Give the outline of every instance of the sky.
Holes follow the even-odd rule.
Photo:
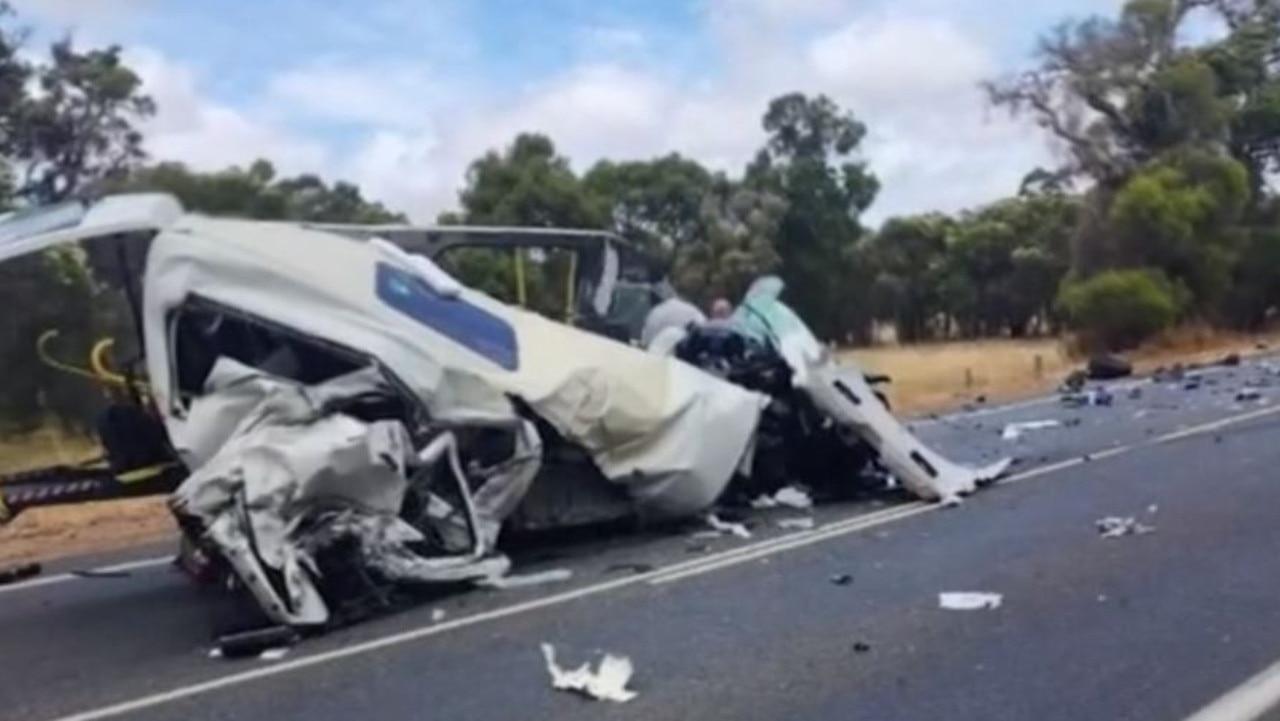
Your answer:
[[[144,126],[150,155],[209,171],[266,157],[283,173],[314,172],[355,182],[370,196],[422,223],[453,207],[469,161],[527,131],[546,132],[580,172],[599,159],[646,159],[674,151],[736,175],[763,142],[760,119],[770,98],[786,92],[825,93],[869,126],[863,151],[883,188],[867,220],[932,210],[956,211],[1012,194],[1028,169],[1053,162],[1047,138],[1030,124],[985,107],[978,83],[1027,65],[1038,34],[1064,18],[1117,11],[1117,0],[373,0],[16,0],[13,4],[38,43],[70,32],[79,45],[120,44],[160,110]]]

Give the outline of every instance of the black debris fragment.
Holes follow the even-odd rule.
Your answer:
[[[1089,378],[1095,380],[1108,380],[1131,376],[1133,371],[1132,364],[1127,360],[1118,356],[1109,354],[1095,356],[1089,359],[1086,369]]]
[[[832,575],[829,580],[833,585],[844,586],[850,585],[853,581],[853,577],[851,574],[843,573]]]
[[[292,646],[298,642],[299,636],[292,628],[285,626],[274,626],[226,635],[218,639],[217,648],[222,658],[227,659],[254,657],[261,655],[264,651]]]
[[[1220,365],[1230,367],[1239,366],[1242,360],[1240,354],[1235,352],[1227,354],[1219,362]]]
[[[1129,398],[1135,400],[1143,398],[1143,389],[1139,386],[1134,386],[1129,390],[1128,395]]]
[[[644,563],[636,563],[624,563],[612,564],[605,569],[604,573],[608,574],[626,572],[638,575],[651,572],[656,568],[652,564]]]
[[[1183,381],[1182,388],[1185,390],[1195,390],[1200,389],[1203,385],[1203,378],[1199,375],[1187,375]]]
[[[980,404],[985,404],[987,401],[987,395],[978,395],[974,400],[975,403]]]
[[[42,565],[38,563],[28,563],[0,570],[0,586],[19,582],[32,578],[41,574],[43,570]]]
[[[1238,402],[1251,402],[1261,400],[1261,392],[1254,388],[1244,388],[1237,392],[1235,399]]]
[[[871,651],[871,645],[863,641],[858,641],[853,644],[853,652],[860,654],[864,654]]]
[[[1082,370],[1076,370],[1069,374],[1060,388],[1060,392],[1071,394],[1078,393],[1082,391],[1088,379],[1088,373]]]

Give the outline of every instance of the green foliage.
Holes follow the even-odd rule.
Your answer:
[[[677,248],[674,280],[683,295],[704,304],[717,297],[740,299],[753,281],[760,276],[775,272],[781,262],[773,243],[786,208],[785,202],[774,194],[745,187],[721,177],[704,199],[697,219],[698,229],[695,235]]]
[[[1085,280],[1069,280],[1064,283],[1058,301],[1061,310],[1072,328],[1077,332],[1083,347],[1093,350],[1121,351],[1133,348],[1169,327],[1177,320],[1179,313],[1178,293],[1173,283],[1157,269],[1107,270]]]
[[[604,205],[588,195],[580,179],[575,175],[566,159],[559,155],[552,140],[545,135],[521,133],[503,153],[491,151],[472,163],[467,173],[466,184],[460,195],[464,222],[468,224],[574,228],[598,228],[605,225],[607,214]]]

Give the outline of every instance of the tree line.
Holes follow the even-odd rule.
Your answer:
[[[762,109],[763,144],[737,172],[714,171],[676,152],[652,159],[604,159],[578,172],[551,139],[532,128],[470,163],[454,209],[439,215],[439,223],[609,228],[662,260],[679,291],[700,303],[722,294],[736,300],[755,276],[777,272],[788,282],[788,299],[822,337],[842,342],[869,342],[880,325],[893,325],[901,341],[1072,333],[1088,348],[1126,349],[1178,323],[1193,322],[1253,331],[1270,323],[1280,301],[1280,200],[1271,184],[1280,163],[1280,0],[1130,0],[1114,15],[1065,21],[1043,33],[1026,68],[982,84],[990,105],[1034,122],[1058,151],[1056,167],[1031,168],[1008,197],[957,213],[923,212],[868,227],[863,220],[881,185],[862,152],[868,129],[855,113],[823,95],[783,94]],[[148,158],[141,128],[158,110],[117,47],[81,49],[68,37],[39,53],[25,52],[31,39],[8,5],[0,5],[0,204],[12,209],[120,190],[159,190],[175,194],[192,211],[259,218],[368,223],[405,221],[405,215],[363,195],[357,185],[312,175],[280,176],[268,159],[212,172]],[[0,362],[29,376],[20,391],[0,390],[0,417],[26,417],[50,395],[43,370],[30,368],[31,343],[42,326],[74,326],[73,317],[97,306],[95,279],[56,253],[20,268],[0,268],[0,304],[38,308],[34,318],[0,318]],[[454,270],[483,289],[499,288],[509,272],[498,259],[471,258]],[[63,290],[31,304],[36,274]],[[1225,28],[1212,38],[1188,41],[1196,24]]]

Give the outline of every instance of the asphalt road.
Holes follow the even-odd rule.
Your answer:
[[[1119,387],[1113,407],[1064,408],[1054,399],[913,423],[920,436],[958,460],[1017,455],[1016,476],[949,511],[893,499],[819,508],[813,532],[783,531],[775,521],[802,514],[782,508],[752,516],[753,538],[696,541],[680,531],[633,534],[546,550],[525,562],[526,570],[567,567],[575,573],[569,582],[526,589],[461,593],[302,644],[281,661],[209,659],[211,623],[223,613],[220,594],[197,591],[144,549],[130,556],[71,560],[33,584],[0,589],[0,719],[349,719],[688,718],[711,719],[1184,719],[1280,658],[1280,578],[1271,565],[1279,552],[1280,376],[1252,367],[1214,370],[1196,391],[1140,382],[1141,398]],[[552,689],[538,648],[552,642],[567,666],[608,650],[632,658],[638,698],[625,706],[589,701]],[[1003,593],[1000,609],[966,612],[941,610],[937,595],[947,590]],[[1096,518],[1136,515],[1156,532],[1103,541],[1093,528]],[[1048,419],[1063,425],[1001,440],[1007,422]],[[123,571],[92,578],[59,575],[63,570],[126,563]],[[1240,386],[1273,379],[1260,401],[1236,402]]]

